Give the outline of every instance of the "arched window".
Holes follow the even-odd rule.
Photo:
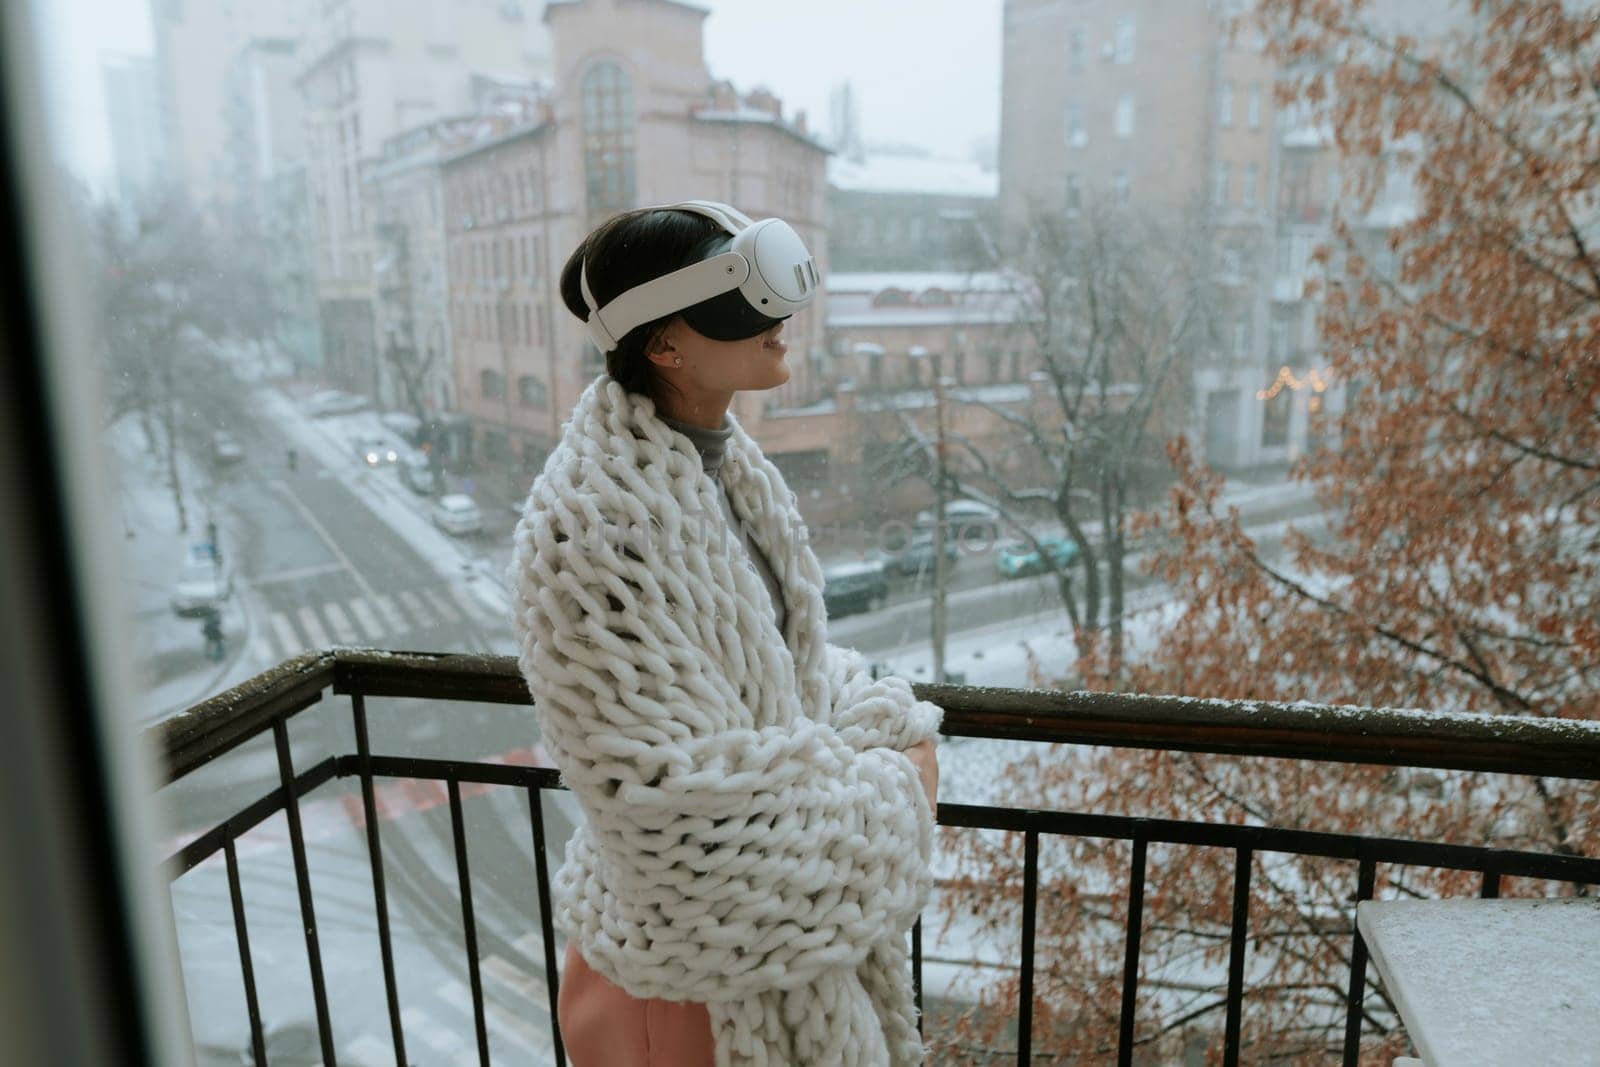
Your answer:
[[[919,298],[919,303],[924,306],[936,306],[947,307],[952,305],[953,301],[950,292],[942,288],[934,287],[923,291]]]
[[[633,207],[635,198],[635,156],[633,103],[630,79],[617,63],[603,60],[591,66],[581,79],[584,151],[588,211],[592,215],[601,215]]]
[[[505,393],[504,379],[500,373],[491,369],[484,369],[480,375],[480,388],[481,396],[485,399],[495,399],[503,397]]]
[[[876,293],[872,303],[876,307],[896,307],[910,304],[910,294],[904,290],[896,288],[888,288]]]

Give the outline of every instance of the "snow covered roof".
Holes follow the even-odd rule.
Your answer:
[[[695,120],[711,123],[745,123],[770,125],[810,146],[827,151],[828,147],[810,133],[801,130],[793,124],[767,111],[741,103],[733,108],[703,108],[693,113]]]
[[[994,199],[998,193],[998,175],[968,161],[881,154],[868,156],[858,161],[835,155],[828,160],[827,179],[831,187],[848,192],[875,193],[904,193]]]
[[[901,289],[915,294],[932,289],[942,289],[952,293],[969,292],[1010,292],[1017,284],[1011,276],[1001,272],[907,271],[881,271],[877,272],[829,272],[825,279],[825,291],[832,293],[876,293],[888,289]]]
[[[1023,294],[1026,290],[1017,277],[1003,272],[888,271],[830,273],[826,279],[827,306],[826,321],[827,328],[982,325],[1013,323],[1027,315]],[[906,298],[889,301],[883,295],[897,291],[907,294]]]
[[[964,325],[997,325],[1018,322],[1020,312],[1014,308],[943,308],[925,309],[897,308],[864,310],[853,313],[830,313],[825,321],[828,328],[956,326]]]

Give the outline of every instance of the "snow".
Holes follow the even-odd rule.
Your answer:
[[[841,191],[860,193],[900,193],[992,199],[998,197],[998,172],[985,170],[974,162],[948,159],[878,154],[867,156],[859,161],[840,156],[829,157],[827,168],[827,179],[830,186]]]
[[[1407,1032],[1425,1062],[1459,1064],[1548,1063],[1595,1063],[1600,1039],[1600,901],[1588,899],[1542,900],[1428,900],[1376,901],[1359,904],[1358,922],[1376,967],[1406,1024]]]
[[[828,314],[825,325],[833,329],[872,327],[950,326],[965,325],[1009,325],[1019,321],[1015,310],[1002,308],[942,307],[892,307],[852,313]]]
[[[871,272],[830,272],[825,277],[825,290],[830,293],[861,293],[874,294],[889,289],[898,289],[916,294],[932,289],[940,289],[955,294],[966,292],[1012,292],[1017,288],[1018,280],[1004,272],[990,271],[961,272],[943,271],[875,271]]]

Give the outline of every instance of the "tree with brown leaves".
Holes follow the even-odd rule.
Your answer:
[[[1326,122],[1345,182],[1323,263],[1321,335],[1327,377],[1346,400],[1324,414],[1323,443],[1295,466],[1339,518],[1327,539],[1290,535],[1286,560],[1274,565],[1218,502],[1221,479],[1177,440],[1169,450],[1180,477],[1167,507],[1147,520],[1171,539],[1155,564],[1177,600],[1146,646],[1119,665],[1090,655],[1075,670],[1094,687],[1221,697],[1447,710],[1551,718],[1600,718],[1600,212],[1600,17],[1582,4],[1480,0],[1461,5],[1428,41],[1385,30],[1383,6],[1356,0],[1262,0],[1254,16],[1283,72],[1279,99],[1309,107]],[[1382,768],[1063,749],[1016,767],[1006,799],[1017,804],[1326,830],[1587,854],[1600,853],[1600,797],[1566,782],[1457,773],[1404,776]],[[1251,889],[1244,1061],[1327,1063],[1341,1042],[1355,865],[1261,855]],[[1116,1048],[1120,955],[1108,949],[1123,918],[1127,846],[1075,839],[1041,852],[1036,1047],[1066,1062],[1101,1062]],[[1136,1039],[1155,1058],[1219,1047],[1233,855],[1214,849],[1152,849]],[[1015,928],[1021,842],[995,844],[953,836],[996,929]],[[1368,969],[1362,1057],[1378,1063],[1406,1046],[1394,1011]],[[1477,877],[1411,868],[1380,869],[1377,896],[1473,894]],[[1371,212],[1397,173],[1410,173],[1416,209],[1375,232]],[[962,1038],[970,1045],[998,1041],[999,1031],[974,1024]],[[1572,889],[1508,883],[1504,892],[1561,893]],[[1015,986],[993,991],[995,1008],[1014,1004]]]

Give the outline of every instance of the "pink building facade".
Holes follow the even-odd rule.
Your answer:
[[[536,472],[559,436],[560,425],[584,387],[603,369],[603,359],[559,297],[559,274],[567,256],[589,230],[620,210],[696,198],[728,201],[753,217],[781,216],[797,227],[823,270],[827,261],[824,217],[826,149],[807,132],[804,114],[786,118],[781,103],[762,91],[741,95],[706,69],[703,47],[704,9],[670,0],[571,0],[547,4],[544,16],[551,40],[554,82],[545,108],[535,121],[489,129],[444,164],[452,344],[459,410],[471,418],[477,454],[497,467]],[[769,393],[736,397],[734,413],[756,435],[767,407],[814,401],[825,393],[824,309],[820,301],[789,321],[791,381]]]

